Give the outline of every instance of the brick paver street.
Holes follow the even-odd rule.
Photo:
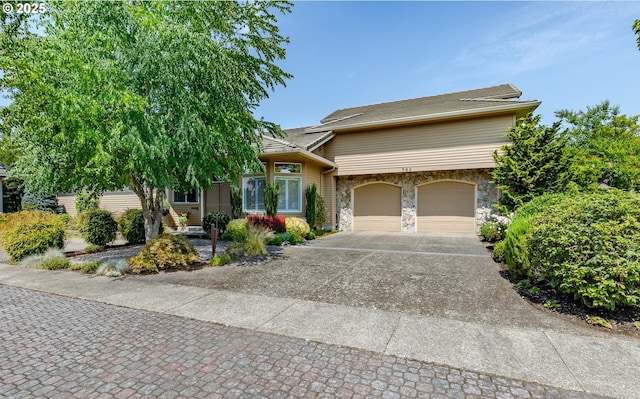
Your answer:
[[[68,298],[0,285],[0,397],[13,398],[156,398],[275,398],[294,397],[361,398],[372,397],[395,398],[597,398],[592,396],[494,376],[481,374],[353,349],[312,342],[154,313]]]

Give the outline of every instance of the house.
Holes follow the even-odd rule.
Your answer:
[[[373,231],[474,233],[486,221],[499,197],[498,189],[489,181],[494,164],[492,153],[510,141],[504,135],[519,119],[538,108],[540,101],[520,100],[522,93],[510,83],[491,87],[432,96],[336,110],[313,126],[287,130],[283,139],[264,137],[260,158],[266,167],[264,175],[244,175],[241,179],[243,213],[264,212],[264,187],[267,182],[276,182],[280,187],[279,214],[304,217],[304,189],[314,182],[324,198],[329,217],[328,224],[342,230],[369,230]],[[228,184],[218,182],[212,188],[202,192],[195,190],[189,193],[168,193],[174,215],[187,211],[191,213],[190,224],[199,224],[202,216],[212,210],[230,211]],[[111,210],[125,196],[121,193],[113,198],[103,197],[104,206]]]

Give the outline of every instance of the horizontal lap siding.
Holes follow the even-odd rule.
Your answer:
[[[485,168],[495,166],[492,156],[493,152],[510,141],[503,135],[514,122],[513,116],[499,116],[455,122],[396,128],[364,132],[339,133],[325,148],[326,157],[339,164],[338,175],[409,172]]]
[[[141,209],[141,204],[139,198],[132,191],[106,192],[100,199],[99,208],[107,210],[118,216],[128,209]],[[58,194],[58,202],[60,205],[64,205],[66,214],[67,213],[72,217],[77,217],[77,211],[75,205],[76,194]]]

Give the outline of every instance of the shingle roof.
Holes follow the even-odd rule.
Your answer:
[[[471,112],[475,110],[479,111],[497,108],[507,108],[514,105],[530,106],[534,108],[540,103],[536,101],[523,101],[517,100],[523,93],[510,83],[496,86],[405,100],[369,105],[340,109],[335,111],[321,120],[321,125],[314,126],[305,130],[309,133],[345,128],[356,125],[372,124],[397,120],[458,113],[467,111]]]

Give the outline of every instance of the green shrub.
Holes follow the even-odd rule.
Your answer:
[[[0,212],[0,225],[3,224],[6,219],[7,215],[4,213]]]
[[[81,190],[83,191],[78,192],[75,198],[75,202],[76,210],[77,214],[98,209],[99,209],[100,199],[99,194],[93,191]]]
[[[266,244],[269,245],[281,245],[285,243],[290,243],[291,239],[291,235],[286,233],[275,233],[272,238],[268,240]]]
[[[14,213],[7,216],[5,221],[0,228],[0,243],[11,258],[16,261],[21,259],[28,255],[44,253],[49,247],[62,248],[64,244],[65,225],[62,220],[53,213],[35,210]]]
[[[232,219],[239,219],[242,212],[242,194],[240,188],[236,186],[231,186],[230,194],[230,198],[232,211],[232,216],[231,214]]]
[[[292,236],[291,244],[297,244],[303,242],[305,237],[308,235],[311,230],[308,224],[303,220],[299,218],[295,217],[287,217],[285,220],[286,228],[286,232]]]
[[[82,231],[83,238],[89,243],[100,246],[104,246],[111,241],[115,240],[118,227],[117,223],[110,212],[106,210],[99,209],[86,212],[84,217]]]
[[[210,236],[211,232],[211,225],[217,226],[220,232],[225,232],[227,226],[230,220],[230,217],[226,213],[222,212],[209,212],[203,217],[201,225],[205,233]]]
[[[505,247],[504,260],[507,265],[510,274],[517,279],[524,279],[532,277],[530,245],[531,233],[532,226],[536,223],[539,215],[552,205],[561,201],[569,196],[562,194],[546,194],[548,195],[539,196],[520,207],[515,213],[505,236]]]
[[[515,218],[510,225],[504,241],[505,259],[510,275],[516,279],[525,279],[531,277],[529,241],[531,234],[531,219],[527,218]]]
[[[590,306],[613,310],[617,307],[637,305],[640,301],[640,194],[611,190],[606,192],[600,192],[567,198],[547,208],[537,220],[537,224],[532,230],[531,245],[531,262],[533,271],[553,286]]]
[[[278,184],[274,183],[269,183],[265,185],[264,192],[264,199],[265,211],[268,216],[275,216],[277,212],[278,205],[280,193],[280,188]]]
[[[505,260],[505,251],[506,245],[505,241],[500,241],[496,243],[495,243],[493,247],[493,251],[492,255],[493,259],[497,262],[504,262]]]
[[[210,263],[211,266],[222,266],[229,263],[233,260],[231,256],[229,254],[225,253],[225,254],[218,255],[211,258]]]
[[[118,229],[125,240],[132,244],[144,243],[146,241],[145,232],[143,211],[140,209],[127,209],[118,219]]]
[[[318,195],[317,191],[317,187],[314,183],[306,187],[305,194],[306,203],[305,206],[305,212],[308,224],[313,228],[316,226],[317,206],[317,199]]]
[[[318,195],[316,198],[316,216],[315,221],[316,225],[321,227],[322,228],[327,221],[328,220],[328,216],[326,208],[324,199],[322,196]]]
[[[137,255],[126,260],[131,267],[133,273],[139,274],[144,273],[156,273],[162,270],[173,268],[187,268],[199,261],[199,256],[193,245],[182,236],[166,234],[160,234],[148,242],[144,249]]]
[[[237,242],[241,242],[245,241],[247,233],[247,219],[234,219],[229,222],[224,236],[225,238],[227,237],[233,241]]]
[[[41,269],[52,270],[57,270],[66,269],[70,267],[70,262],[68,258],[63,256],[59,257],[51,258],[43,260],[40,266]]]
[[[316,237],[315,233],[312,231],[310,231],[305,238],[307,239],[305,240],[314,240]]]
[[[79,271],[86,274],[94,274],[102,262],[98,261],[88,261],[90,262],[86,262],[74,263],[69,266],[70,270]]]

